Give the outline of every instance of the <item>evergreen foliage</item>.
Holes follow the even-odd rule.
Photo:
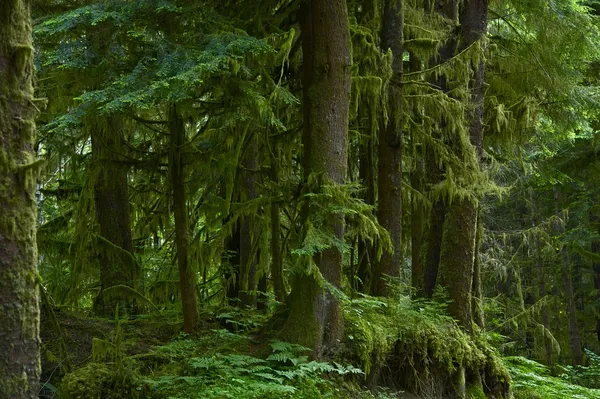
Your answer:
[[[249,398],[388,398],[395,397],[522,398],[597,397],[600,341],[600,224],[598,178],[600,6],[596,0],[264,0],[32,0],[37,95],[26,100],[29,111],[38,113],[38,139],[31,146],[39,156],[9,166],[15,177],[31,183],[37,178],[37,240],[45,317],[59,343],[45,342],[44,375],[48,397]],[[90,333],[77,350],[69,316],[110,325],[111,333]],[[13,59],[22,67],[32,53],[28,46],[15,48]],[[0,175],[9,157],[0,144]],[[10,98],[0,91],[0,107]],[[78,362],[78,349],[90,359]]]

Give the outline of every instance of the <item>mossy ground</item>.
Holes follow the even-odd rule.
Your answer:
[[[78,397],[95,398],[147,398],[160,399],[170,397],[193,398],[245,398],[310,399],[321,397],[335,399],[417,399],[446,397],[460,385],[457,370],[461,367],[466,368],[466,399],[476,399],[509,397],[506,389],[511,379],[503,361],[481,335],[475,340],[459,329],[451,318],[439,314],[439,304],[412,301],[405,299],[385,302],[372,298],[363,298],[345,307],[347,343],[337,355],[336,362],[366,370],[365,374],[324,363],[312,363],[306,353],[294,347],[280,346],[275,352],[271,345],[273,337],[257,336],[268,315],[233,308],[204,313],[202,324],[195,335],[184,335],[176,318],[151,316],[133,320],[122,319],[118,324],[122,333],[117,362],[114,355],[104,363],[93,362],[92,343],[94,338],[117,344],[115,320],[76,316],[57,311],[73,371],[65,375],[57,347],[57,336],[50,323],[44,321],[42,328],[45,351],[43,364],[45,376],[57,391],[46,398],[69,399]],[[555,379],[540,364],[534,367],[526,360],[510,361],[506,363],[510,368],[515,398],[575,398],[600,398],[600,391],[586,389]],[[472,378],[475,372],[482,376],[483,385]]]

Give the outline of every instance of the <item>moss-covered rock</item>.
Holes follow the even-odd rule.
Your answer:
[[[370,386],[388,386],[395,389],[409,391],[425,397],[445,397],[458,395],[479,399],[491,394],[496,398],[508,397],[510,378],[499,360],[494,349],[480,336],[465,333],[450,316],[444,315],[443,304],[412,300],[406,296],[384,302],[374,298],[356,300],[345,309],[349,351],[361,364],[367,375],[367,381]]]
[[[90,363],[78,370],[68,374],[64,378],[60,386],[60,399],[136,399],[140,398],[141,385],[137,375],[129,369],[125,368],[120,370],[112,368],[105,364],[95,363]]]

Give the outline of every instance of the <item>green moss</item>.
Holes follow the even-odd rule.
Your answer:
[[[401,374],[414,376],[400,382],[410,384],[401,388],[409,390],[419,389],[410,382],[411,378],[417,379],[432,378],[441,381],[456,381],[457,371],[461,368],[472,373],[485,375],[485,382],[491,386],[487,388],[499,397],[506,395],[510,378],[493,350],[481,337],[469,335],[462,330],[453,319],[443,314],[445,305],[431,302],[412,301],[405,296],[392,301],[383,302],[372,298],[358,299],[345,309],[346,329],[350,350],[359,360],[363,369],[368,374],[374,372],[374,367],[386,368],[403,367]],[[480,384],[471,384],[473,395],[482,388]]]
[[[60,386],[60,397],[66,399],[102,399],[106,398],[117,399],[136,399],[140,397],[140,382],[136,374],[130,370],[126,368],[120,371],[115,370],[115,368],[102,363],[90,363],[74,372],[67,374],[64,378]]]
[[[474,385],[467,388],[466,398],[469,399],[488,399],[483,391],[483,390],[482,386],[478,386]]]

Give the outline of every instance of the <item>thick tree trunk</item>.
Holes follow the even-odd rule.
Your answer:
[[[478,216],[477,205],[471,199],[459,199],[453,201],[449,206],[444,228],[440,266],[440,283],[443,287],[447,287],[450,301],[449,311],[456,318],[466,330],[470,331],[472,326],[472,305],[473,281],[478,282],[480,277],[474,277],[475,270],[477,222]],[[483,124],[485,79],[485,67],[482,60],[477,65],[473,65],[474,73],[469,85],[471,97],[472,108],[468,116],[469,123],[470,143],[474,148],[479,160],[483,151]],[[487,31],[487,14],[488,0],[470,0],[464,3],[460,14],[461,36],[461,48],[466,48],[480,39]],[[472,166],[478,168],[478,164]],[[463,149],[458,152],[463,153]]]
[[[446,289],[451,302],[448,306],[449,312],[467,331],[471,331],[472,313],[472,291],[475,254],[477,219],[477,211],[472,201],[466,200],[454,200],[447,210],[442,238],[442,246],[439,267],[438,284]]]
[[[100,265],[100,274],[101,290],[95,301],[94,307],[97,312],[103,315],[110,315],[114,314],[116,304],[120,303],[120,307],[123,311],[123,305],[130,309],[134,305],[133,301],[115,297],[105,298],[104,290],[113,286],[124,285],[136,288],[140,273],[140,268],[133,255],[133,245],[132,240],[127,178],[127,167],[123,160],[124,148],[123,125],[120,117],[113,116],[100,121],[90,121],[91,127],[93,172],[95,177],[94,192],[95,208],[100,237],[97,243],[97,248]]]
[[[193,266],[189,264],[188,247],[189,242],[188,231],[188,215],[185,188],[185,177],[183,159],[183,148],[185,141],[185,127],[175,105],[171,105],[169,112],[170,147],[169,164],[173,194],[173,207],[175,226],[175,238],[177,261],[179,270],[180,286],[184,324],[183,328],[186,333],[192,333],[196,325],[198,318],[196,284],[196,277]]]
[[[348,151],[348,127],[351,80],[351,60],[347,9],[345,0],[309,0],[305,5],[305,14],[302,22],[304,69],[303,85],[305,178],[320,176],[326,183],[343,184],[346,178]],[[324,356],[326,351],[332,351],[338,346],[343,334],[343,320],[338,300],[329,292],[321,287],[312,275],[302,274],[296,278],[289,300],[289,313],[282,333],[284,337],[313,349],[316,356]],[[314,260],[323,278],[334,287],[340,287],[342,270],[342,253],[336,248],[330,248],[315,256]],[[343,215],[338,215],[325,222],[341,241],[344,236]]]
[[[402,270],[402,250],[401,246],[402,230],[402,142],[403,138],[402,115],[402,88],[401,84],[403,69],[403,10],[404,4],[403,0],[386,0],[384,7],[382,38],[382,51],[391,50],[393,58],[392,67],[393,75],[388,87],[388,104],[389,120],[386,126],[381,128],[379,142],[378,197],[377,215],[379,223],[389,232],[392,245],[392,252],[384,250],[374,272],[372,287],[373,295],[384,296],[388,295],[387,277],[399,277]]]
[[[242,284],[240,292],[240,300],[243,305],[250,307],[255,307],[257,303],[256,289],[257,255],[258,232],[255,227],[254,216],[247,215],[240,218],[240,280]],[[256,135],[253,134],[246,149],[242,160],[240,173],[241,201],[250,201],[257,198],[256,179],[258,164],[258,146],[256,140]]]
[[[0,399],[37,399],[40,377],[39,346],[39,282],[37,266],[35,181],[37,173],[33,146],[35,138],[35,114],[33,81],[34,75],[30,0],[6,0],[0,3],[0,316]]]
[[[437,283],[442,245],[442,236],[446,210],[446,206],[443,200],[439,199],[434,201],[425,226],[421,251],[421,261],[424,274],[424,293],[427,298],[431,298]],[[426,151],[426,183],[428,187],[432,187],[442,181],[444,172],[440,167],[432,151]],[[449,19],[458,23],[458,15],[457,0],[435,2],[435,4],[426,4],[425,9],[433,8],[435,12]],[[440,49],[436,57],[429,61],[431,66],[443,63],[453,57],[457,46],[457,37],[450,37]],[[445,92],[449,91],[447,81],[443,75],[433,82]],[[440,130],[446,129],[447,122],[443,119],[440,123]],[[433,132],[434,135],[441,136],[439,132]]]

